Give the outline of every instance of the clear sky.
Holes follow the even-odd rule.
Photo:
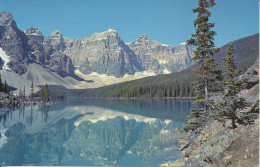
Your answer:
[[[127,43],[132,41],[138,37],[141,33],[145,33],[150,37],[164,44],[173,45],[177,45],[189,39],[191,34],[194,33],[193,20],[197,17],[191,10],[198,5],[196,0],[0,0],[0,11],[11,12],[20,29],[24,30],[34,26],[39,28],[44,35],[49,36],[55,30],[59,29],[65,37],[75,38],[79,38],[90,35],[97,32],[103,32],[110,28],[114,28],[118,31],[122,39]],[[258,0],[215,0],[216,4],[211,10],[212,14],[211,21],[216,23],[214,29],[217,33],[215,40],[215,44],[219,47],[231,41],[250,35],[252,35],[259,32],[259,4]]]

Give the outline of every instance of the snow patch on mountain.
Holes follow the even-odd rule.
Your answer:
[[[171,45],[164,44],[160,44],[163,46],[167,46],[167,47]]]
[[[154,76],[157,75],[153,72],[144,71],[140,72],[136,72],[134,75],[126,74],[122,77],[121,78],[117,78],[113,76],[109,76],[105,74],[99,74],[95,72],[94,72],[90,74],[84,74],[79,70],[75,70],[75,74],[89,82],[81,82],[77,85],[74,87],[79,89],[90,88],[96,88],[109,85],[115,84],[128,81],[134,80],[150,76]],[[134,65],[133,68],[135,68]]]
[[[173,72],[171,72],[165,67],[164,71],[163,69],[163,74],[169,74]]]
[[[168,64],[168,61],[163,59],[159,59],[159,64]]]
[[[8,143],[7,142],[7,136],[5,136],[6,129],[1,129],[0,132],[0,148],[2,148],[4,144]]]
[[[4,70],[10,70],[10,69],[7,64],[9,61],[10,63],[10,56],[8,56],[4,50],[0,47],[0,56],[3,62],[4,62],[3,69]]]

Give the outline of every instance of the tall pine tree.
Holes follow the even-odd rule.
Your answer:
[[[227,57],[223,57],[224,65],[224,70],[223,72],[224,78],[223,82],[224,88],[223,92],[224,96],[222,100],[218,102],[216,106],[215,113],[212,113],[212,116],[219,120],[231,119],[232,121],[232,127],[234,128],[238,127],[236,125],[236,120],[240,121],[240,118],[237,116],[236,111],[241,110],[247,106],[247,104],[244,98],[238,97],[238,95],[237,95],[243,88],[242,84],[245,83],[241,80],[238,80],[238,76],[239,72],[237,69],[237,64],[235,61],[235,56],[234,58],[235,51],[233,43],[231,43],[227,51]]]
[[[213,54],[219,50],[219,48],[216,48],[214,44],[214,37],[217,33],[211,29],[214,27],[214,23],[209,23],[209,18],[212,14],[206,9],[214,6],[215,4],[214,0],[199,0],[198,7],[192,10],[194,13],[198,13],[198,18],[194,21],[194,25],[196,32],[195,34],[192,34],[192,38],[186,42],[196,47],[196,49],[194,52],[195,56],[192,59],[198,67],[193,70],[196,74],[196,80],[194,84],[196,99],[196,103],[205,105],[205,111],[208,112],[210,107],[212,103],[209,99],[210,95],[215,92],[214,82],[220,78],[220,71],[216,70],[217,64],[214,58],[213,59]]]
[[[30,95],[31,101],[33,101],[34,93],[33,94],[34,88],[33,82],[32,80],[31,87],[31,97]]]
[[[50,101],[49,92],[47,83],[46,83],[44,92],[43,92],[42,96],[42,100],[45,102]]]
[[[24,101],[26,97],[25,89],[25,86],[24,85],[23,97]]]
[[[199,0],[197,8],[193,9],[193,13],[197,13],[198,15],[196,19],[194,20],[195,34],[192,34],[192,37],[186,42],[191,45],[195,46],[196,50],[194,52],[195,56],[191,59],[194,61],[197,68],[194,69],[193,72],[196,73],[196,78],[194,84],[194,92],[196,99],[195,104],[203,105],[205,109],[198,109],[192,110],[192,114],[188,118],[189,120],[187,124],[183,129],[185,131],[194,130],[204,122],[207,117],[212,105],[213,105],[213,101],[208,98],[216,91],[216,87],[215,82],[219,79],[221,79],[221,72],[215,68],[218,66],[216,62],[212,55],[220,49],[216,48],[213,41],[216,34],[217,33],[211,29],[214,27],[214,23],[209,23],[209,18],[211,14],[208,9],[214,6],[215,4],[214,0]]]

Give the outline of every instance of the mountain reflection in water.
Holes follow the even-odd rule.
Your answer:
[[[85,166],[92,165],[145,166],[158,165],[182,156],[176,149],[179,147],[178,138],[178,132],[185,123],[189,110],[193,107],[191,99],[132,99],[128,100],[108,99],[85,99],[77,100],[79,99],[71,99],[64,101],[52,106],[44,106],[22,107],[14,111],[11,110],[0,116],[0,164],[11,165],[81,165]]]

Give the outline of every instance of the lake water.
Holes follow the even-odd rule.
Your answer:
[[[90,99],[86,98],[79,101],[76,99],[72,99],[61,102],[52,106],[42,106],[24,107],[13,111],[9,111],[4,115],[0,115],[0,165],[38,165],[45,166],[49,165],[80,166],[111,165],[122,166],[157,166],[163,163],[182,157],[182,154],[176,150],[179,146],[178,139],[178,132],[184,124],[191,108],[195,107],[190,99],[158,99],[128,100]]]

